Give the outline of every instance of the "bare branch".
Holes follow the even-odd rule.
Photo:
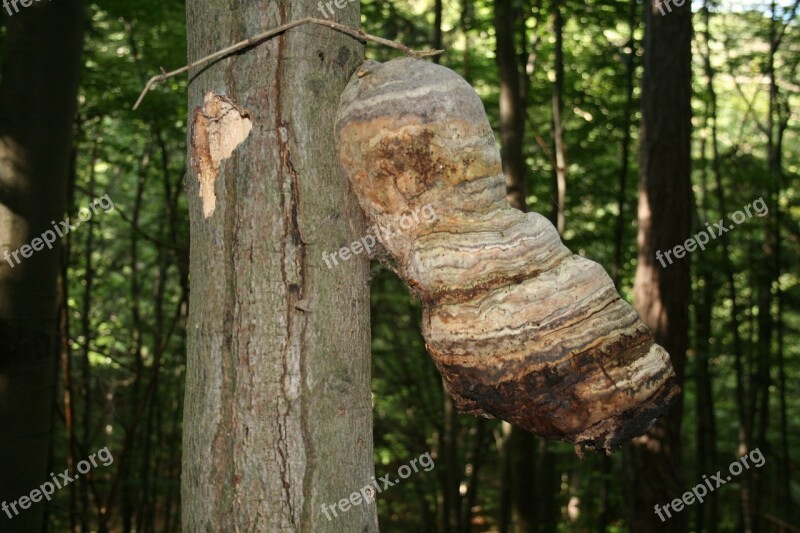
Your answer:
[[[310,17],[282,25],[246,39],[195,61],[190,64],[170,72],[164,72],[149,79],[133,107],[133,111],[137,109],[147,93],[152,87],[156,83],[189,71],[193,68],[226,56],[296,27],[307,24],[313,24],[328,27],[334,30],[344,33],[364,42],[373,42],[397,49],[412,57],[421,58],[431,57],[441,54],[444,50],[415,51],[400,43],[372,35],[336,22]]]

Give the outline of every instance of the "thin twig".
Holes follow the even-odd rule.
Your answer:
[[[412,57],[421,58],[431,57],[443,53],[443,50],[415,51],[404,45],[390,40],[375,36],[336,22],[310,17],[285,24],[249,38],[197,60],[186,66],[170,72],[164,72],[149,79],[133,107],[136,110],[149,90],[156,83],[181,74],[193,68],[226,56],[247,47],[251,46],[268,38],[305,24],[314,24],[327,27],[351,36],[361,41],[369,41],[384,45],[399,50]]]

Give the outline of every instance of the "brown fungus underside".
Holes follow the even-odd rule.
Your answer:
[[[668,354],[656,343],[633,309],[621,299],[607,273],[598,264],[571,253],[562,243],[553,225],[541,215],[511,209],[506,199],[500,156],[480,98],[468,83],[448,68],[414,59],[400,59],[381,64],[369,60],[350,80],[341,100],[336,127],[340,160],[370,223],[395,226],[402,215],[430,204],[438,216],[433,223],[416,225],[383,244],[404,281],[424,303],[423,330],[427,348],[458,407],[463,412],[502,419],[539,435],[574,442],[579,448],[608,449],[643,432],[676,401],[679,393]]]

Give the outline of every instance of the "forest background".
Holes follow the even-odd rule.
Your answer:
[[[49,463],[58,472],[107,446],[115,462],[57,493],[45,511],[50,531],[180,531],[181,444],[187,350],[186,333],[189,291],[189,218],[185,195],[187,119],[185,75],[160,84],[135,113],[130,108],[150,75],[186,64],[186,6],[178,0],[97,1],[85,5],[78,103],[66,193],[68,216],[106,194],[116,209],[97,215],[64,237],[60,260],[58,385]],[[720,487],[706,502],[683,510],[691,531],[800,531],[798,456],[800,433],[800,296],[797,264],[800,251],[800,143],[800,37],[797,2],[705,2],[693,4],[691,144],[691,234],[762,197],[770,212],[734,226],[725,236],[679,260],[692,265],[679,469],[674,498],[758,446],[766,459],[763,467]],[[569,249],[603,264],[625,298],[632,302],[637,256],[638,147],[643,68],[643,5],[633,0],[518,0],[512,1],[362,0],[363,30],[417,49],[444,48],[439,61],[465,77],[479,93],[500,140],[500,95],[510,69],[517,76],[522,186],[509,197],[520,206],[552,217]],[[371,292],[375,475],[393,472],[413,458],[429,452],[436,464],[380,494],[377,505],[381,528],[386,531],[628,531],[637,514],[654,512],[630,507],[630,491],[645,490],[626,482],[625,454],[577,456],[571,446],[524,435],[504,423],[456,414],[420,336],[421,309],[393,273],[373,262]],[[398,55],[395,51],[370,44],[366,57],[383,61]],[[4,15],[0,44],[6,77],[10,51]]]

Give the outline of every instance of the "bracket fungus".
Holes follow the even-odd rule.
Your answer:
[[[342,96],[336,126],[339,158],[370,224],[393,225],[402,214],[430,203],[438,219],[429,225],[415,225],[384,244],[398,274],[424,305],[422,330],[427,348],[460,412],[502,419],[541,436],[569,441],[581,449],[608,449],[646,431],[680,395],[669,357],[629,305],[620,297],[605,270],[596,263],[571,253],[562,243],[556,229],[544,216],[512,209],[507,202],[499,152],[480,98],[466,81],[448,68],[408,57],[381,64],[369,60],[353,75]]]

